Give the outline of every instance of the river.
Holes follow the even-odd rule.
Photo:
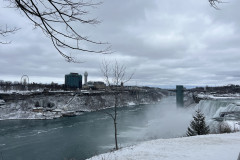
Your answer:
[[[97,154],[107,152],[113,148],[114,148],[114,132],[112,119],[102,111],[85,113],[76,117],[62,118],[50,120],[8,120],[0,121],[0,160],[68,160],[73,159],[80,160],[88,158]],[[191,114],[186,114],[185,118],[177,118],[184,116],[181,114],[176,114],[175,100],[173,97],[169,97],[162,100],[159,104],[149,105],[139,105],[124,107],[118,109],[118,123],[119,145],[121,147],[132,145],[144,141],[157,138],[169,138],[178,136],[184,134],[186,128],[191,117]],[[108,109],[104,111],[110,112],[112,110]],[[174,113],[174,118],[170,115]],[[176,120],[179,124],[176,125]],[[182,119],[179,122],[178,119]]]

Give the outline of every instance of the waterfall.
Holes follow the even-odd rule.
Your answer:
[[[203,114],[207,117],[205,118],[214,118],[219,117],[221,112],[239,111],[240,111],[240,107],[239,104],[240,100],[201,100],[198,105],[195,106],[195,109],[200,109]]]
[[[210,128],[212,131],[216,129],[219,122],[218,122],[212,119],[214,118],[218,118],[220,117],[220,113],[225,112],[232,112],[237,111],[235,112],[240,112],[240,100],[223,100],[218,99],[214,100],[202,100],[195,106],[195,110],[200,109],[203,114],[204,114],[206,118],[206,122],[210,127]],[[232,129],[235,128],[236,121],[238,121],[240,120],[238,117],[235,121],[227,120],[226,123],[227,123],[231,126],[233,126]]]

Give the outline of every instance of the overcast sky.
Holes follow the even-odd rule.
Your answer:
[[[226,3],[219,5],[222,10],[216,10],[209,6],[208,0],[186,0],[182,1],[170,0],[130,0],[126,1],[112,0],[103,0],[104,3],[94,10],[91,15],[100,19],[102,23],[96,26],[82,25],[77,28],[80,34],[86,35],[95,40],[106,41],[111,43],[114,53],[109,55],[103,55],[79,53],[78,58],[86,62],[78,64],[66,62],[55,49],[48,38],[38,29],[33,30],[33,26],[31,22],[17,11],[10,8],[2,8],[5,4],[1,2],[0,17],[1,25],[15,26],[21,28],[17,33],[4,39],[13,41],[7,45],[0,45],[0,80],[20,81],[21,75],[28,75],[31,82],[52,82],[64,83],[64,75],[74,71],[83,74],[86,70],[89,74],[89,80],[103,80],[100,70],[100,66],[103,59],[110,60],[116,60],[120,63],[126,65],[129,73],[135,72],[133,79],[129,84],[137,85],[160,86],[173,86],[177,84],[190,85],[210,85],[235,84],[240,84],[240,16],[239,12],[240,8],[240,0],[230,0]]]

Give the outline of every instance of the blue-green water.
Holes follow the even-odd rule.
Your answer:
[[[102,111],[97,112],[85,113],[76,117],[66,118],[62,118],[51,120],[10,120],[0,121],[0,160],[65,160],[74,159],[78,160],[85,159],[100,153],[106,152],[114,148],[114,132],[112,119]],[[157,109],[155,108],[163,107],[162,103],[154,105],[143,105],[118,108],[118,123],[119,143],[120,147],[131,145],[136,143],[154,138],[147,134],[147,127],[152,120],[152,116],[149,116],[150,111]],[[110,108],[106,111],[110,112]]]

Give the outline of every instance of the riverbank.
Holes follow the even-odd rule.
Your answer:
[[[201,136],[188,137],[168,139],[161,139],[144,142],[140,144],[133,146],[124,148],[117,151],[103,154],[93,157],[87,160],[113,160],[111,159],[120,160],[126,160],[124,159],[133,160],[147,160],[145,159],[157,160],[161,159],[162,160],[201,160],[206,159],[217,160],[221,159],[222,160],[237,160],[240,155],[240,142],[239,135],[240,137],[240,132],[235,133],[227,134],[216,134]]]
[[[5,103],[0,106],[0,120],[13,119],[52,119],[59,118],[65,116],[75,116],[80,115],[84,112],[88,112],[100,110],[110,108],[114,105],[114,92],[91,92],[83,93],[79,92],[71,93],[58,93],[49,93],[39,94],[34,93],[29,95],[17,95],[13,94],[11,95],[7,95],[7,99],[4,99]],[[140,92],[132,92],[128,91],[121,94],[121,102],[120,106],[125,106],[143,104],[153,104],[158,102],[165,95],[159,91],[151,90],[148,91]]]

